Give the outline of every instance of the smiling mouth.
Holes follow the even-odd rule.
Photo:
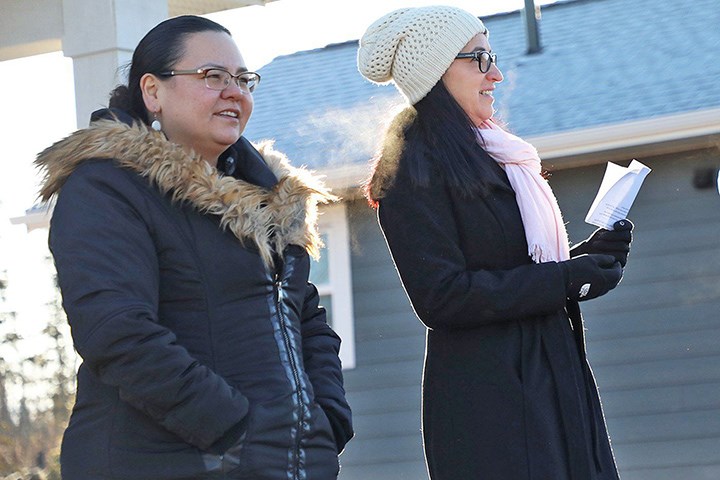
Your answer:
[[[237,119],[239,116],[237,112],[231,111],[223,111],[218,114],[219,115]]]
[[[493,91],[491,90],[482,90],[484,91],[480,91],[480,95],[488,96],[492,96]]]

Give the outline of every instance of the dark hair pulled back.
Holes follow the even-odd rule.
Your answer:
[[[187,36],[196,33],[208,31],[222,32],[231,35],[230,31],[221,25],[211,20],[202,17],[190,15],[184,15],[165,20],[154,27],[144,36],[135,49],[129,68],[128,85],[118,85],[110,94],[109,107],[120,109],[146,124],[150,122],[149,116],[143,100],[140,84],[141,77],[147,73],[157,74],[171,70],[174,64],[183,56],[185,48],[184,42]]]

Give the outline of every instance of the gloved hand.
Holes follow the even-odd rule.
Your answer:
[[[571,258],[585,254],[606,254],[613,255],[621,264],[623,268],[626,265],[632,239],[632,231],[634,227],[633,223],[627,219],[623,219],[614,223],[613,230],[607,230],[603,228],[597,229],[589,238],[570,249],[570,254]]]
[[[580,301],[592,299],[603,295],[616,286],[621,280],[623,271],[620,262],[611,255],[597,254],[585,254],[559,263],[563,271],[566,287],[566,294],[568,298]]]

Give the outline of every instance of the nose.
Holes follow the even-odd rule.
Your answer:
[[[222,99],[231,101],[237,104],[240,108],[243,115],[249,118],[254,106],[254,100],[252,94],[241,89],[235,82],[231,82],[229,86],[221,91],[220,95]]]
[[[249,97],[252,101],[252,95],[247,88],[242,88],[234,81],[230,81],[229,85],[220,93],[225,98],[229,98],[238,99],[247,98]]]
[[[496,83],[502,82],[504,78],[503,74],[502,73],[495,63],[493,63],[490,68],[488,72],[486,74],[486,78]]]

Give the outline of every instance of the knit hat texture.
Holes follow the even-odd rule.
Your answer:
[[[414,104],[426,96],[450,66],[455,57],[474,36],[487,30],[479,18],[462,9],[448,6],[429,6],[427,7],[403,8],[390,12],[371,24],[361,38],[357,58],[358,69],[363,76],[374,83],[384,83],[393,82],[410,104]]]

